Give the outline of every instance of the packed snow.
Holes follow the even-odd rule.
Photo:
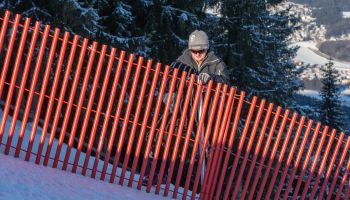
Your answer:
[[[161,196],[152,194],[130,188],[93,179],[76,174],[74,174],[49,167],[45,167],[31,162],[26,162],[11,156],[7,156],[1,153],[0,154],[0,199],[12,200],[27,199],[25,200],[47,199],[56,200],[60,199],[71,200],[87,199],[102,200],[127,200],[144,199],[146,200],[165,199]]]
[[[12,142],[9,157],[3,154],[5,147],[12,118],[8,115],[2,143],[0,147],[0,199],[29,199],[27,200],[36,199],[104,199],[102,200],[111,199],[117,200],[132,199],[162,199],[167,198],[160,195],[155,195],[153,189],[147,194],[144,186],[141,191],[134,188],[130,188],[126,186],[121,186],[116,183],[112,184],[105,182],[99,180],[100,173],[98,172],[95,179],[90,178],[91,170],[87,171],[86,177],[81,175],[81,167],[78,167],[77,174],[70,173],[72,165],[68,165],[67,171],[62,171],[62,162],[59,162],[57,169],[51,168],[53,159],[49,159],[48,167],[34,164],[36,155],[32,155],[29,162],[24,161],[25,153],[23,150],[18,158],[13,157],[15,150],[14,148],[17,144],[19,132],[21,125],[21,121],[17,121]],[[23,140],[22,149],[26,149],[32,127],[32,123],[28,123],[26,127],[25,135]],[[42,131],[40,127],[38,127],[33,147],[33,152],[37,152],[40,140],[40,135]],[[55,156],[55,151],[58,141],[55,139],[52,147],[51,158]],[[63,161],[67,145],[63,143],[60,159]],[[86,154],[82,152],[79,161],[79,166],[83,165]],[[71,152],[69,162],[73,163],[76,150],[73,148]],[[91,156],[88,166],[88,170],[92,168],[95,157]],[[49,137],[47,134],[46,139],[42,155],[44,156]],[[99,160],[98,171],[102,171],[103,160]],[[107,169],[107,173],[110,174],[113,166],[110,163]],[[3,110],[0,109],[0,121],[3,121]],[[121,175],[121,169],[117,168],[117,176]],[[135,181],[140,178],[135,173]],[[128,178],[131,174],[127,172],[125,177]],[[179,188],[179,193],[183,192],[183,188]],[[105,180],[109,180],[109,175],[107,175]],[[172,190],[174,186],[172,184],[169,189]],[[42,156],[41,164],[44,160]],[[178,197],[182,197],[180,194]]]

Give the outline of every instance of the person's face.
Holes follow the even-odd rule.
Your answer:
[[[190,50],[191,52],[192,58],[198,63],[202,63],[206,55],[207,51],[207,49],[203,49],[201,50]]]

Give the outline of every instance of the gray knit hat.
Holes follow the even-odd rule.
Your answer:
[[[203,31],[199,30],[195,30],[195,31],[191,33],[189,37],[188,48],[191,50],[196,50],[209,49],[209,43],[207,34]]]

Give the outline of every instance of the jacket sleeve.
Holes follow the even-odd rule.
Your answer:
[[[215,70],[215,74],[211,74],[211,79],[217,82],[220,82],[225,84],[229,84],[229,78],[228,73],[226,67],[226,65],[222,62],[224,61],[222,61],[218,63]]]

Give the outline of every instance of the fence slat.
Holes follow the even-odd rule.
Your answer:
[[[263,98],[260,103],[258,112],[255,119],[252,131],[251,130],[250,138],[248,143],[243,161],[239,171],[238,176],[236,183],[236,185],[240,185],[243,177],[244,171],[245,170],[249,155],[253,145],[255,136],[259,125],[261,116],[264,109],[265,103],[266,102]],[[232,198],[236,198],[238,192],[238,188],[240,187],[235,187],[232,196]]]
[[[118,166],[119,162],[119,158],[120,158],[123,145],[126,134],[127,129],[129,124],[129,120],[134,101],[136,95],[136,91],[138,84],[139,79],[141,70],[143,63],[143,57],[139,57],[138,59],[137,66],[134,79],[132,85],[132,86],[129,97],[125,115],[124,118],[124,122],[121,131],[120,136],[118,142],[118,144],[115,155],[116,155],[114,161],[116,162],[116,166]],[[119,180],[119,184],[122,185],[125,174],[122,174]]]
[[[316,192],[316,191],[319,187],[319,183],[318,183],[320,179],[323,172],[324,167],[325,167],[328,156],[333,143],[336,132],[336,131],[334,128],[332,131],[330,140],[329,140],[325,151],[320,165],[316,179],[314,182],[314,187],[313,185],[312,191],[310,197],[310,199],[314,199]]]
[[[205,178],[200,175],[204,175],[202,171],[205,166],[205,156],[208,149],[207,148],[207,147],[210,135],[211,137],[212,127],[216,111],[220,93],[221,91],[221,83],[219,83],[216,88],[214,98],[210,112],[208,123],[206,127],[206,131],[204,135],[203,144],[202,148],[200,151],[200,156],[198,164],[197,171],[195,175],[194,186],[193,184],[191,199],[193,200],[196,196],[196,194],[200,178]],[[218,120],[219,122],[219,116],[221,116],[219,113]],[[209,91],[210,90],[206,91],[209,92]],[[214,131],[213,134],[214,136]],[[203,188],[203,183],[202,186]]]
[[[0,53],[2,52],[2,48],[6,34],[6,32],[10,16],[10,12],[9,11],[5,11],[5,12],[2,25],[1,27],[0,38]]]
[[[288,183],[287,188],[286,190],[283,198],[286,198],[288,195],[289,191],[291,188],[292,184],[294,181],[293,177],[295,176],[297,168],[298,168],[301,161],[305,146],[307,142],[312,125],[313,121],[311,120],[309,120],[307,128],[303,137],[302,144],[301,142],[300,148],[297,155],[296,161],[294,162],[294,166],[292,171],[292,175],[289,177],[291,177]]]
[[[174,69],[173,74],[172,72],[172,77],[169,91],[167,95],[167,99],[163,117],[158,135],[158,139],[154,150],[153,160],[151,165],[151,169],[149,175],[149,179],[147,185],[146,191],[149,193],[153,182],[153,179],[157,164],[161,146],[163,141],[163,137],[165,130],[166,125],[167,123],[168,115],[170,111],[170,107],[172,102],[172,98],[176,82],[178,71],[178,69]]]
[[[89,101],[90,104],[89,109],[86,109],[85,117],[84,118],[82,130],[81,129],[77,150],[76,148],[76,153],[74,157],[74,161],[72,169],[72,173],[76,173],[83,144],[88,125],[92,107],[91,102],[94,97],[94,94],[90,96]],[[86,93],[86,90],[88,85],[91,72],[94,61],[95,56],[98,43],[95,40],[92,45],[92,48],[89,48],[90,52],[90,54],[87,66],[86,72],[85,72],[83,84],[81,92],[82,102],[79,101],[79,106],[83,106],[84,97]],[[94,81],[96,78],[95,76]]]
[[[192,73],[188,84],[187,91],[185,99],[185,104],[182,111],[181,116],[180,123],[178,129],[175,143],[173,153],[171,157],[170,167],[169,168],[169,173],[166,182],[166,186],[164,192],[164,196],[168,196],[169,189],[173,174],[175,165],[176,159],[178,153],[180,142],[182,136],[182,132],[184,128],[184,124],[186,119],[186,114],[188,109],[191,96],[194,83],[195,77]]]
[[[141,92],[139,98],[135,114],[131,131],[126,152],[124,159],[124,163],[122,169],[121,178],[119,179],[123,180],[125,175],[126,171],[128,165],[131,152],[133,144],[134,144],[134,140],[136,132],[136,127],[137,129],[139,119],[141,112],[142,107],[145,94],[146,93],[147,83],[149,79],[150,72],[153,60],[148,60],[147,63],[146,70],[142,84]],[[129,185],[133,180],[129,179],[128,187]],[[133,174],[129,177],[134,176],[134,174]]]
[[[282,122],[280,126],[279,131],[277,134],[277,138],[276,138],[271,154],[270,152],[270,157],[267,168],[265,170],[264,176],[262,181],[259,185],[260,188],[258,194],[257,199],[259,199],[262,197],[266,182],[268,177],[275,157],[277,152],[277,149],[283,133],[284,132],[284,128],[286,124],[289,113],[289,110],[286,110],[284,114]]]
[[[98,107],[97,109],[95,121],[94,120],[92,131],[93,133],[96,132],[99,124],[99,121],[101,114],[103,106],[103,103],[105,99],[108,85],[109,80],[110,82],[110,77],[114,60],[115,58],[116,49],[112,48],[107,66],[107,70],[105,76],[104,83],[103,81],[102,89],[98,103]],[[98,146],[96,151],[92,172],[90,177],[95,178],[99,160],[103,146],[104,139],[105,137],[106,131],[102,131],[102,132],[99,139]],[[110,97],[113,96],[113,101],[114,99],[115,94],[110,94]],[[107,123],[109,119],[110,118],[108,118]],[[107,116],[104,117],[107,118]]]
[[[323,131],[320,143],[318,145],[317,151],[315,157],[314,155],[314,160],[311,167],[309,175],[307,181],[305,185],[305,187],[302,193],[302,198],[304,199],[306,196],[307,191],[311,181],[312,175],[315,170],[316,166],[318,162],[318,158],[322,150],[322,147],[326,137],[328,131],[328,127],[326,126]],[[290,181],[290,186],[288,187],[284,196],[286,199],[289,192],[289,190],[293,181]],[[293,171],[294,172],[292,175],[294,175],[291,177],[294,177],[295,172]],[[318,134],[317,132],[316,134]]]
[[[24,93],[25,85],[28,78],[29,73],[35,47],[39,32],[40,27],[40,23],[36,21],[35,25],[34,30],[30,44],[30,46],[25,65],[24,70],[22,77],[19,94],[18,99],[16,103],[15,114],[14,112],[13,117],[10,129],[9,134],[13,134],[13,133],[15,129],[17,119],[21,105]],[[15,157],[19,157],[22,143],[23,142],[24,132],[20,131],[19,137],[17,142],[15,154]]]
[[[124,50],[123,52],[122,50],[120,53],[119,59],[116,70],[115,75],[113,81],[110,98],[108,103],[107,112],[106,112],[102,130],[102,134],[105,135],[107,130],[108,125],[111,115],[115,97],[118,84],[122,70],[125,54]],[[115,139],[110,137],[113,137],[110,135],[108,140],[107,141],[109,142],[107,151],[106,152],[104,162],[100,179],[103,180],[105,179],[107,168],[109,161],[111,151],[112,147],[109,141],[111,141]],[[99,160],[99,156],[95,158]]]
[[[0,98],[2,97],[4,86],[8,70],[11,59],[13,48],[15,44],[14,44],[16,39],[17,31],[20,21],[20,15],[16,14],[15,21],[12,28],[12,31],[9,43],[7,49],[6,55],[2,69],[0,81]],[[3,132],[0,132],[0,147],[2,140]]]
[[[251,179],[255,165],[259,153],[261,148],[265,133],[267,126],[269,122],[272,111],[272,110],[274,106],[272,103],[269,103],[268,109],[267,109],[263,125],[260,132],[258,140],[253,156],[250,167],[248,173],[247,177],[245,178],[245,182],[242,193],[240,198],[241,200],[245,199],[245,194],[246,196],[247,192]],[[253,192],[255,191],[250,191]]]
[[[59,136],[58,144],[57,146],[53,164],[53,168],[56,168],[58,164],[59,157],[61,152],[63,141],[66,135],[67,125],[68,127],[68,122],[71,112],[73,104],[75,94],[77,87],[78,78],[80,74],[80,69],[77,69],[77,72],[74,77],[74,82],[71,91],[70,91],[68,103],[63,122]],[[71,69],[74,59],[77,45],[79,37],[76,34],[73,39],[73,42],[68,60],[67,67],[67,69]]]
[[[107,48],[107,46],[106,45],[102,45],[102,47],[97,65],[97,71],[95,71],[95,75],[94,77],[92,86],[89,99],[87,110],[88,113],[91,113],[92,108],[96,94],[97,88],[101,77],[101,73],[105,56]],[[82,175],[84,175],[85,177],[86,171],[88,166],[91,153],[96,133],[96,128],[93,128],[90,134],[86,152],[82,171]],[[85,125],[86,128],[90,120],[90,115],[86,113],[86,117],[87,123]],[[99,116],[98,112],[95,116],[94,120],[98,122],[99,120]],[[85,141],[85,138],[80,137],[81,141]],[[84,126],[83,124],[83,128],[84,130]],[[84,134],[85,136],[85,131]]]
[[[344,161],[348,151],[350,143],[350,137],[348,137],[347,140],[346,144],[344,148],[339,162],[337,166],[336,170],[334,174],[334,177],[338,177],[341,169],[343,165]],[[334,178],[332,182],[331,186],[328,193],[327,200],[330,200],[332,198],[336,183],[338,178]]]
[[[174,128],[175,130],[175,125],[177,118],[178,113],[182,97],[182,92],[184,88],[186,80],[187,73],[186,72],[182,72],[181,78],[180,81],[179,92],[178,92],[174,108],[174,110],[172,118],[170,125],[170,128],[168,132],[168,137],[166,142],[161,165],[159,175],[157,182],[155,194],[159,194],[160,190],[161,182],[163,178],[165,168],[169,154],[171,142],[173,136]]]
[[[280,167],[284,157],[288,144],[290,141],[291,134],[293,130],[297,116],[297,114],[295,111],[292,116],[292,117],[291,121],[289,125],[288,132],[286,133],[286,137],[284,140],[280,154],[278,157],[278,160],[277,165],[274,170],[274,173],[269,185],[268,190],[266,194],[266,199],[270,199],[270,196],[272,192],[273,188],[276,183],[276,179],[280,169]]]
[[[44,159],[43,165],[46,166],[48,165],[48,162],[51,155],[50,155],[53,143],[55,138],[57,126],[58,126],[59,119],[61,115],[62,105],[63,107],[63,102],[67,88],[71,69],[71,66],[66,66],[69,68],[65,69],[65,74],[63,82],[61,86],[61,90],[59,95],[59,99],[52,125],[49,139]],[[69,36],[69,32],[65,32],[63,42],[61,48],[57,66],[57,68],[62,68],[68,42]],[[44,134],[45,133],[41,134],[44,135]]]
[[[155,130],[158,120],[160,110],[162,102],[163,102],[163,97],[166,85],[170,67],[168,65],[164,67],[166,68],[165,69],[161,83],[160,91],[159,91],[155,109],[152,121],[151,129],[148,135],[148,139],[144,155],[140,173],[140,177],[138,182],[137,189],[139,189],[140,190],[142,186],[143,180],[145,173],[146,167],[148,163],[149,155],[151,150],[151,146],[153,142],[153,139],[155,134]]]
[[[267,155],[269,147],[273,137],[278,120],[280,116],[280,113],[282,108],[279,105],[275,113],[275,116],[272,123],[265,146],[265,147],[261,156],[259,167],[255,176],[255,178],[252,186],[250,190],[252,191],[249,195],[248,198],[250,200],[253,198],[254,193],[253,191],[256,191],[256,187],[258,183],[259,178],[260,179],[262,168],[264,165],[265,159]]]
[[[218,140],[220,135],[222,124],[228,123],[227,122],[230,110],[231,109],[233,104],[232,102],[234,99],[230,102],[229,103],[230,99],[226,100],[226,94],[228,87],[228,85],[224,85],[222,93],[217,117],[218,117],[217,122],[214,129],[212,141],[212,147],[209,152],[209,156],[204,176],[200,193],[200,197],[204,199],[208,197],[209,193],[208,189],[211,187],[209,187],[211,173],[214,167],[213,166],[215,162],[217,151],[216,147],[217,147],[219,142]],[[226,108],[224,113],[224,107],[225,103],[227,103],[228,109]]]
[[[335,161],[338,155],[339,150],[343,142],[344,134],[345,133],[341,133],[339,138],[338,141],[336,148],[333,153],[330,164],[329,165],[328,170],[327,170],[325,178],[322,185],[321,191],[319,193],[318,199],[319,199],[323,198],[323,194],[324,194],[327,183],[330,177],[331,173],[332,172]]]
[[[202,108],[203,109],[198,112],[202,112],[200,114],[199,124],[198,124],[193,148],[187,173],[184,190],[183,193],[183,199],[186,199],[187,194],[190,182],[192,175],[193,168],[194,166],[195,158],[197,154],[197,150],[199,147],[199,141],[203,135],[202,129],[204,129],[204,121],[206,117],[209,102],[210,94],[212,93],[210,93],[212,86],[213,82],[211,81],[209,81],[207,88],[207,92],[204,99],[204,103]],[[199,98],[201,98],[202,94],[200,94]]]
[[[66,150],[65,157],[62,168],[64,170],[68,169],[67,168],[68,163],[71,151],[75,137],[76,131],[79,123],[78,122],[80,115],[83,102],[85,94],[85,89],[87,85],[87,80],[88,79],[84,78],[84,82],[82,88],[83,89],[80,94],[77,107],[76,108],[74,117],[73,124],[69,138],[68,143],[68,145]],[[79,79],[81,72],[88,43],[88,39],[84,37],[83,42],[80,50],[79,61],[78,59],[77,69],[74,80],[73,86],[77,84],[78,84]]]
[[[26,41],[28,31],[30,23],[30,19],[26,18],[19,46],[17,53],[13,71],[11,77],[10,87],[7,96],[1,123],[0,128],[0,132],[3,133],[5,129],[6,122],[11,104],[12,96],[13,96],[17,78],[18,78],[18,74],[21,62],[24,49]],[[9,152],[11,145],[14,131],[10,131],[8,135],[7,141],[4,153],[8,156]],[[13,122],[14,124],[16,120],[12,120],[11,127],[14,127]],[[18,110],[16,111],[17,110],[13,111],[18,113]],[[19,101],[18,97],[17,99],[16,97],[17,101]],[[19,109],[18,106],[17,109]]]
[[[126,74],[124,77],[124,79],[118,104],[116,112],[116,115],[114,120],[110,138],[108,146],[108,152],[111,152],[112,150],[114,139],[115,138],[119,123],[121,112],[123,107],[124,99],[125,97],[128,84],[128,81],[131,71],[134,58],[134,56],[132,53],[129,57]],[[120,153],[119,156],[117,152],[116,152],[113,163],[113,166],[110,179],[110,183],[114,183],[114,180],[116,175],[117,167],[119,160]],[[126,120],[125,123],[127,123]]]
[[[40,92],[39,100],[37,104],[37,108],[35,113],[34,122],[33,122],[26,154],[25,159],[27,162],[30,158],[33,145],[41,113],[43,101],[44,101],[44,96],[48,83],[50,71],[54,53],[58,39],[60,30],[56,28],[55,30],[54,37],[51,44],[49,59],[45,67],[44,80],[43,80]],[[41,63],[42,65],[42,60],[45,54],[45,50],[49,33],[50,27],[46,26],[44,31],[44,35],[42,41],[39,54],[39,57],[36,64],[34,75],[30,91],[30,96],[27,105],[26,109],[28,108],[27,112],[25,115],[25,120],[28,120],[29,111],[35,90],[36,85],[40,71]],[[21,132],[25,130],[26,123],[23,123]],[[40,138],[40,144],[43,144],[45,138]],[[37,156],[37,160],[41,157],[41,152],[38,152]],[[46,119],[44,122],[46,126],[48,126],[48,123]],[[49,111],[51,107],[49,105],[48,109]],[[53,101],[53,97],[49,100]],[[40,161],[36,161],[37,165]]]

